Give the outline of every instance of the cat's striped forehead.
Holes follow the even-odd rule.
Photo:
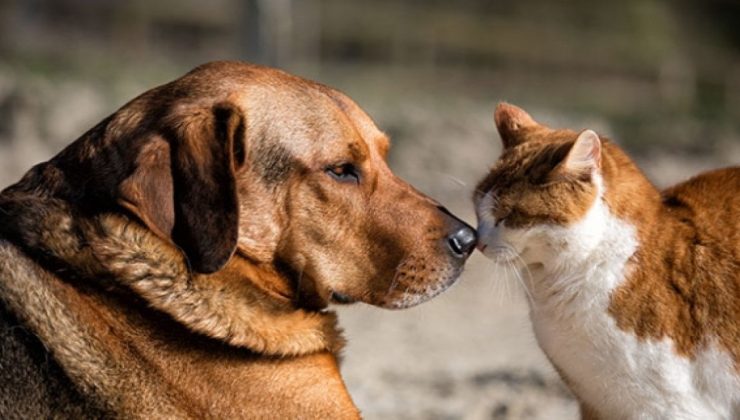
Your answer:
[[[527,136],[526,140],[512,147],[505,148],[498,160],[477,187],[474,198],[477,205],[479,214],[496,219],[508,219],[507,224],[511,226],[522,226],[540,223],[561,224],[570,224],[580,219],[591,206],[596,195],[596,189],[589,177],[583,178],[563,178],[557,171],[558,166],[565,159],[579,134],[568,130],[553,130],[542,128],[529,130],[522,134]]]
[[[553,142],[535,141],[528,142],[509,149],[505,149],[502,154],[480,186],[483,191],[504,188],[516,182],[525,180],[533,184],[541,184],[546,182],[553,169],[565,158],[573,144],[575,136],[571,139],[554,141]]]

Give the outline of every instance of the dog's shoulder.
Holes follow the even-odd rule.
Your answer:
[[[94,404],[84,398],[78,391],[51,354],[31,329],[21,322],[22,315],[13,312],[6,301],[9,296],[0,296],[0,418],[8,419],[25,418],[101,418],[105,414]],[[14,246],[0,238],[0,247],[6,248]],[[4,264],[20,263],[11,261],[0,261]],[[6,253],[0,259],[8,258]]]

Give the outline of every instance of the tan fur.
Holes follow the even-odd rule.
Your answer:
[[[254,286],[266,281],[261,277],[278,277],[277,273],[269,273],[270,268],[260,268],[242,258],[234,257],[224,269],[215,274],[191,274],[182,255],[137,224],[115,215],[105,215],[81,229],[88,234],[84,238],[87,250],[76,242],[72,233],[63,229],[69,224],[46,227],[56,236],[47,243],[47,251],[69,262],[74,261],[81,271],[86,269],[91,277],[112,277],[141,296],[152,306],[170,315],[194,331],[268,355],[286,356],[306,354],[318,351],[338,351],[343,343],[336,331],[336,316],[332,313],[309,312],[294,308],[288,298]],[[250,279],[251,283],[243,282],[244,277]]]
[[[108,412],[125,414],[129,418],[262,418],[276,416],[322,418],[354,418],[358,416],[339,374],[334,354],[327,352],[314,352],[302,357],[265,359],[254,353],[230,350],[177,330],[170,325],[159,325],[134,311],[129,302],[91,291],[81,294],[74,287],[42,269],[11,245],[4,243],[0,245],[0,290],[18,313],[24,314],[23,320],[43,341],[66,372],[88,397],[103,402]],[[320,391],[314,391],[316,378],[321,378]],[[290,381],[279,381],[280,375],[289,375]],[[263,379],[279,375],[267,383]],[[282,400],[290,395],[290,401]]]
[[[0,264],[0,303],[37,335],[47,355],[61,367],[83,399],[109,415],[144,418],[355,418],[359,416],[339,375],[337,357],[344,342],[328,303],[361,301],[394,309],[411,306],[437,295],[456,280],[474,244],[474,231],[439,205],[394,176],[384,161],[389,141],[364,112],[346,96],[330,88],[272,69],[236,62],[216,62],[199,67],[178,80],[146,92],[97,125],[54,158],[31,169],[21,181],[0,193]],[[26,416],[42,416],[69,401],[31,402],[45,409],[26,411]],[[464,249],[453,249],[449,237],[462,231],[469,238]],[[14,390],[0,386],[2,401],[23,399]],[[12,412],[0,403],[0,414]]]
[[[5,301],[18,313],[22,314],[22,321],[37,334],[48,348],[53,349],[53,355],[73,381],[86,393],[106,402],[105,409],[129,413],[135,416],[160,415],[172,417],[185,417],[187,412],[175,406],[169,397],[165,398],[158,397],[152,402],[149,390],[158,388],[160,384],[124,357],[124,349],[104,334],[104,325],[98,315],[72,288],[38,266],[10,244],[3,242],[0,248],[0,277],[3,281],[0,286]],[[134,395],[120,391],[127,388],[145,391]]]
[[[690,358],[716,340],[733,358],[736,371],[740,372],[740,168],[712,171],[698,176],[658,194],[652,187],[619,196],[619,187],[614,185],[609,205],[619,214],[639,226],[641,248],[631,262],[632,273],[625,284],[614,293],[610,310],[620,328],[633,332],[642,339],[660,339],[667,336],[673,340],[679,353]],[[638,177],[634,185],[648,186],[640,181],[640,173],[627,168],[619,171],[619,177]],[[639,201],[627,201],[632,197],[642,197]]]

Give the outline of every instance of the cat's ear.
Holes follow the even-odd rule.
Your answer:
[[[516,106],[503,102],[496,107],[494,114],[494,119],[503,144],[504,148],[509,148],[515,146],[523,141],[522,129],[529,127],[536,126],[537,122],[524,110]]]
[[[591,130],[585,130],[580,133],[561,166],[562,170],[571,174],[589,174],[600,168],[601,164],[601,142],[597,134]]]

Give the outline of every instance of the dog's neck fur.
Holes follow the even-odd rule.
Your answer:
[[[270,284],[288,283],[275,270],[258,266],[236,254],[223,269],[213,274],[205,275],[191,272],[183,255],[176,248],[157,237],[136,222],[118,214],[106,213],[85,217],[76,214],[62,201],[33,194],[15,194],[14,199],[1,203],[6,221],[0,231],[24,249],[60,266],[59,272],[70,272],[84,280],[96,279],[110,286],[127,288],[143,298],[150,306],[167,314],[193,331],[267,356],[298,356],[322,351],[339,352],[344,342],[336,325],[336,314],[327,311],[317,312],[301,309],[284,293],[285,287],[264,287]],[[45,200],[44,205],[23,205],[23,200]]]
[[[295,357],[269,357],[191,332],[183,323],[147,307],[147,302],[133,297],[130,292],[110,290],[66,280],[42,267],[16,246],[0,237],[0,303],[16,314],[23,328],[39,338],[45,354],[51,355],[84,398],[85,404],[56,395],[49,395],[48,407],[77,407],[87,414],[90,408],[101,410],[104,416],[123,416],[127,418],[268,418],[274,416],[277,402],[282,415],[289,417],[334,418],[360,418],[337,371],[336,356],[326,351]],[[42,403],[38,411],[33,406],[19,407],[23,417],[42,417],[50,415]],[[6,404],[9,393],[16,391],[5,389],[1,391]],[[288,375],[290,382],[273,380]],[[3,358],[4,363],[17,363],[14,359]],[[6,413],[6,408],[0,403],[0,411]],[[38,404],[31,396],[29,404]]]

